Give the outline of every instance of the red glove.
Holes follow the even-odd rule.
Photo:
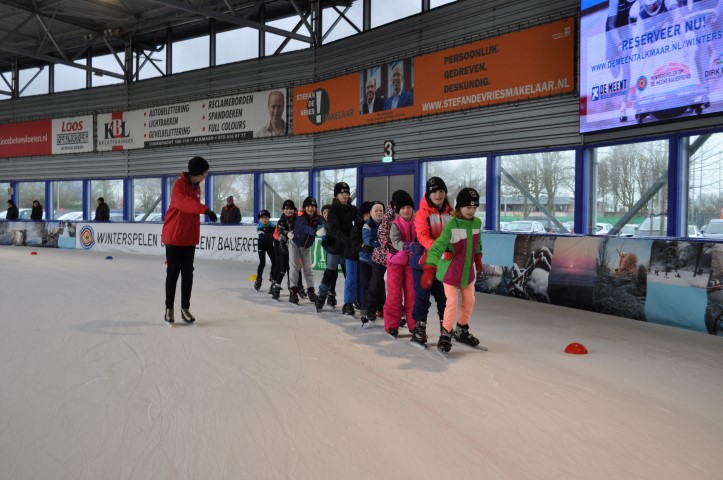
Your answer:
[[[474,260],[476,271],[478,273],[482,271],[482,253],[477,253],[479,254],[475,255]]]
[[[442,257],[440,257],[444,260],[452,260],[453,256],[453,253],[448,251],[445,251],[442,255]]]
[[[420,280],[420,285],[423,289],[427,290],[431,288],[434,279],[436,274],[437,268],[436,266],[427,264],[423,268],[423,273]]]

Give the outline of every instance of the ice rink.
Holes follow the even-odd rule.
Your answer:
[[[716,480],[723,477],[723,338],[565,308],[479,294],[470,329],[490,350],[486,353],[455,345],[446,362],[434,352],[438,334],[430,322],[430,350],[412,348],[407,337],[391,340],[379,325],[363,329],[358,319],[342,317],[339,309],[318,314],[307,300],[299,308],[288,303],[285,289],[279,304],[267,296],[268,282],[258,294],[248,279],[256,264],[197,259],[191,309],[198,321],[193,327],[178,321],[172,329],[163,321],[165,265],[162,257],[99,253],[50,249],[0,247],[2,320],[0,340],[0,479],[155,479],[527,479]],[[562,353],[569,342],[581,342],[590,350],[588,356]]]

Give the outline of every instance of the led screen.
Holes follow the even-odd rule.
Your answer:
[[[582,133],[681,118],[723,111],[723,0],[581,0],[580,90],[580,129]]]

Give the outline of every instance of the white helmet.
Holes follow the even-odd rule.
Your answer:
[[[664,4],[664,0],[641,0],[641,4],[649,16],[654,16],[658,14],[663,8]]]

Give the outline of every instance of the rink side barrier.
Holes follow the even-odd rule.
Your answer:
[[[484,232],[483,237],[483,271],[478,273],[475,284],[476,291],[563,306],[723,336],[723,244],[706,239],[630,238],[591,236],[522,235]],[[0,226],[0,245],[65,248],[113,253],[128,253],[163,256],[165,252],[161,239],[161,224],[39,221],[1,221]],[[201,239],[196,255],[202,258],[258,263],[256,226],[252,225],[231,226],[201,224]],[[318,238],[311,256],[316,270],[325,268],[323,251]]]

